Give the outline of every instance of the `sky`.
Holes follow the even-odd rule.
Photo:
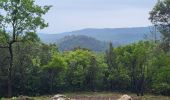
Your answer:
[[[157,0],[35,0],[37,4],[42,5],[51,5],[53,6],[50,10],[44,17],[45,21],[49,23],[49,27],[45,29],[41,30],[38,32],[51,34],[58,33],[67,32],[69,31],[78,30],[86,28],[118,28],[133,27],[137,27],[150,26],[151,24],[149,20],[148,21],[149,15],[149,10],[150,12],[155,4],[156,4]]]

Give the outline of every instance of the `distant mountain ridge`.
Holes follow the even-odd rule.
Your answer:
[[[150,34],[150,27],[135,27],[133,28],[109,28],[99,29],[91,28],[79,30],[76,31],[66,32],[58,34],[39,34],[39,36],[43,42],[50,43],[56,43],[60,41],[60,40],[66,36],[75,35],[82,35],[94,38],[101,41],[109,42],[113,42],[114,44],[118,43],[116,44],[128,44],[136,42],[140,40],[143,40],[145,35],[148,34]]]

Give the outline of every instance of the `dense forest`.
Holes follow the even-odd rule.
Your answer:
[[[153,38],[147,41],[141,41],[131,44],[117,47],[113,47],[112,43],[110,43],[108,49],[104,52],[96,52],[83,48],[75,48],[69,51],[60,52],[57,45],[53,44],[43,44],[36,34],[36,29],[43,29],[49,25],[45,22],[42,16],[47,13],[51,6],[46,6],[42,7],[35,4],[33,0],[0,0],[0,9],[7,13],[0,14],[0,96],[34,95],[52,94],[54,93],[72,91],[108,91],[131,92],[142,96],[146,93],[151,93],[165,95],[170,95],[170,25],[170,0],[159,1],[150,13],[150,20],[153,24],[160,32],[162,35],[162,39]]]

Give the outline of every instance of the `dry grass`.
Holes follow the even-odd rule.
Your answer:
[[[104,92],[85,92],[81,93],[66,93],[64,94],[70,98],[77,100],[116,100],[122,95],[123,95],[122,93],[118,93]],[[167,96],[158,96],[150,95],[146,95],[142,97],[138,97],[134,94],[126,93],[129,95],[132,97],[133,97],[134,100],[170,100],[170,95],[169,97]],[[42,96],[38,97],[32,97],[36,100],[51,100],[49,99],[53,96]],[[5,100],[11,100],[9,99],[2,99]]]
[[[104,92],[85,92],[81,93],[66,93],[64,94],[70,98],[77,100],[116,100],[122,95],[123,95],[122,93],[118,93]],[[170,100],[170,97],[166,96],[158,96],[150,95],[146,95],[142,97],[138,97],[134,94],[126,93],[129,95],[132,97],[133,97],[134,100]],[[36,100],[49,100],[51,96],[43,96],[41,97],[35,97]]]

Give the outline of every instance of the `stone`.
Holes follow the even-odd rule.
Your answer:
[[[63,95],[58,94],[54,96],[50,99],[53,100],[71,100],[68,98],[64,95]]]
[[[117,100],[133,100],[132,97],[131,97],[128,95],[124,95],[122,96]]]

